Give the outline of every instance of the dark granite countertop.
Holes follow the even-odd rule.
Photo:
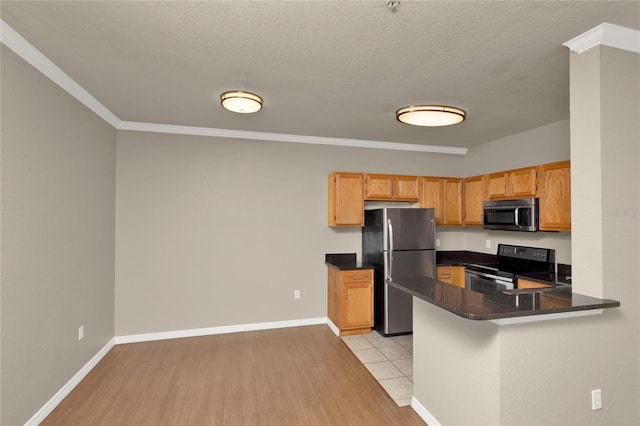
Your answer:
[[[483,253],[464,250],[444,251],[436,250],[436,266],[463,266],[470,263],[477,264],[493,264],[497,262],[497,255]]]
[[[359,262],[357,262],[355,253],[336,253],[332,254],[325,254],[325,264],[334,268],[341,270],[350,270],[369,269],[373,269],[373,266]]]
[[[484,294],[458,287],[428,277],[399,278],[388,284],[403,291],[462,317],[472,320],[489,320],[511,318],[558,313],[563,313],[617,307],[621,306],[619,301],[604,299],[600,299],[571,292],[570,286],[552,291],[536,291],[520,292],[516,294]]]
[[[465,266],[469,264],[487,264],[489,265],[497,263],[497,256],[495,255],[477,252],[462,250],[456,251],[436,251],[436,266]],[[519,274],[518,277],[534,281],[556,285],[571,284],[571,265],[567,265],[558,263],[558,273],[553,272],[547,273],[527,273]]]

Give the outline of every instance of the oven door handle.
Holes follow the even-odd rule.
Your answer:
[[[471,272],[467,271],[467,274],[475,276],[481,278],[486,278],[495,280],[497,283],[502,284],[511,284],[511,282],[507,281],[505,281],[505,278],[501,276],[483,273],[479,273]]]

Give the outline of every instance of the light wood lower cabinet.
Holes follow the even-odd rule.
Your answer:
[[[552,287],[552,285],[528,280],[518,278],[517,283],[517,288],[520,289],[546,288]]]
[[[465,268],[462,266],[438,266],[436,269],[436,279],[456,286],[464,288],[465,286]]]
[[[343,270],[328,266],[328,317],[339,330],[339,335],[368,334],[373,326],[373,269]]]

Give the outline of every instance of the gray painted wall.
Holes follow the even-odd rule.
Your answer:
[[[473,176],[505,170],[504,167],[507,163],[509,169],[520,168],[570,159],[570,125],[567,119],[494,141],[472,147],[467,153],[464,160],[465,176]]]
[[[185,329],[322,317],[326,316],[326,269],[323,255],[328,252],[361,252],[361,228],[332,229],[327,226],[327,175],[335,170],[428,175],[462,175],[462,156],[450,155],[223,139],[122,131],[118,133],[117,164],[116,286],[116,336]],[[301,299],[293,300],[293,290],[301,290]]]
[[[115,130],[38,72],[3,46],[1,70],[2,165],[1,174],[1,343],[1,425],[21,425],[30,418],[114,336],[115,136]],[[78,327],[85,326],[85,338],[78,342]]]

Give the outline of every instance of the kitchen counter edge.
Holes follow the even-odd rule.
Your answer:
[[[488,295],[461,288],[429,277],[421,277],[402,280],[388,281],[389,285],[466,319],[478,321],[529,317],[533,318],[548,314],[567,314],[592,310],[594,311],[621,306],[619,301],[608,299],[600,299],[566,291],[547,293],[553,295],[544,297],[554,297],[566,306],[544,309],[527,303],[529,298],[533,301],[537,298],[539,299],[541,293],[532,292],[528,294],[519,296],[502,294],[496,295]]]

